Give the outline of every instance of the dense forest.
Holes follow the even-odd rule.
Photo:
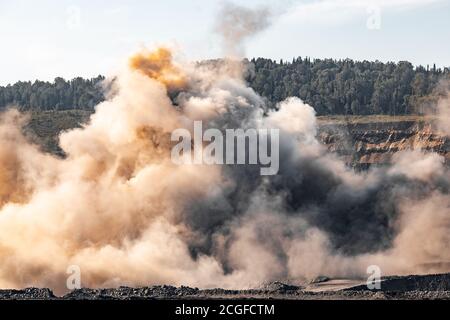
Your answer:
[[[102,81],[105,79],[102,75],[92,79],[84,79],[79,77],[69,81],[59,77],[55,79],[53,83],[41,81],[29,82],[18,82],[13,85],[0,87],[0,108],[10,105],[18,106],[22,110],[50,111],[57,110],[93,110],[94,106],[104,100]]]
[[[296,96],[314,107],[319,115],[341,114],[352,115],[381,114],[399,115],[404,114],[421,114],[428,105],[432,105],[439,93],[436,89],[441,80],[450,79],[450,72],[448,68],[442,69],[419,66],[415,68],[410,62],[388,63],[363,61],[322,59],[299,58],[289,62],[260,58],[251,60],[247,80],[250,86],[267,99],[272,105],[290,96]],[[92,111],[93,107],[104,99],[102,83],[105,77],[99,76],[92,79],[77,78],[67,81],[61,78],[56,78],[53,83],[40,81],[30,82],[20,82],[0,88],[0,109],[10,105],[17,105],[23,110],[81,110]]]
[[[415,69],[410,62],[389,63],[347,60],[318,59],[312,60],[299,57],[288,63],[283,61],[278,62],[268,59],[259,58],[251,60],[254,70],[249,76],[249,81],[252,87],[260,94],[266,97],[272,102],[278,102],[290,96],[297,96],[315,108],[319,115],[340,114],[356,115],[377,114],[386,114],[395,115],[424,113],[423,109],[433,101],[439,93],[437,84],[444,79],[450,79],[449,68],[441,69],[420,66]]]

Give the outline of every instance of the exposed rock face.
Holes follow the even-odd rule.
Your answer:
[[[371,165],[378,165],[388,163],[395,152],[414,148],[436,152],[446,157],[448,164],[450,160],[450,139],[438,133],[431,122],[420,116],[399,117],[381,116],[369,116],[346,120],[341,117],[336,118],[332,117],[319,117],[319,137],[323,143],[327,145],[330,151],[334,151],[343,156],[348,163],[357,168],[365,168]],[[78,111],[68,111],[66,112],[44,112],[33,114],[30,121],[25,130],[28,135],[45,150],[58,155],[63,155],[62,151],[57,144],[57,137],[63,130],[78,127],[88,119],[89,113]]]
[[[319,139],[327,146],[329,150],[335,152],[344,158],[347,163],[357,168],[366,168],[372,165],[381,165],[389,163],[393,155],[397,152],[405,150],[420,150],[438,153],[445,157],[447,165],[450,163],[450,138],[438,133],[433,124],[422,121],[392,121],[390,122],[335,123],[329,122],[319,122]]]

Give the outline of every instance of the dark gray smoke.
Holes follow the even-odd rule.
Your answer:
[[[268,7],[264,7],[253,9],[248,8],[228,2],[225,2],[222,7],[217,16],[215,30],[219,34],[222,39],[223,53],[228,57],[235,58],[244,57],[244,45],[246,41],[266,29],[270,26],[273,15],[272,11]]]

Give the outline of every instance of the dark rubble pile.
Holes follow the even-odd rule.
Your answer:
[[[138,288],[122,287],[111,289],[89,289],[85,288],[74,290],[64,296],[63,299],[96,299],[107,300],[111,299],[115,300],[144,299],[170,299],[183,298],[191,296],[195,296],[199,292],[199,288],[193,288],[182,286],[183,287],[165,286],[158,286]]]
[[[420,292],[424,291],[429,292],[439,292],[450,291],[450,273],[445,274],[425,275],[396,276],[384,277],[381,282],[381,291],[390,292]],[[363,285],[358,286],[347,289],[353,291],[368,290],[367,286]]]
[[[166,286],[167,285],[137,288],[123,287],[108,289],[93,289],[85,288],[74,290],[59,298],[49,289],[30,288],[21,290],[0,290],[0,300],[54,300],[58,299],[69,300],[114,300],[177,299],[207,299],[211,298],[218,299],[256,298],[265,299],[273,298],[282,299],[301,299],[312,300],[335,299],[405,299],[409,300],[426,299],[450,299],[450,273],[448,274],[383,277],[381,284],[381,290],[371,291],[364,285],[360,285],[341,290],[316,292],[308,291],[302,287],[276,282],[265,284],[261,288],[249,290],[241,290],[211,289],[201,290],[197,288]],[[314,282],[325,282],[330,280],[324,276]]]
[[[0,290],[0,299],[5,300],[26,300],[30,299],[37,300],[49,300],[57,298],[50,289],[30,288],[19,290]]]

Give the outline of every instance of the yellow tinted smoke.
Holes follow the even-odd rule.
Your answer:
[[[137,70],[143,73],[147,76],[160,82],[166,86],[170,90],[182,89],[186,84],[186,77],[181,70],[181,69],[174,65],[172,58],[172,53],[168,48],[161,47],[149,52],[146,51],[139,53],[131,57],[129,63],[130,67],[134,70]]]

